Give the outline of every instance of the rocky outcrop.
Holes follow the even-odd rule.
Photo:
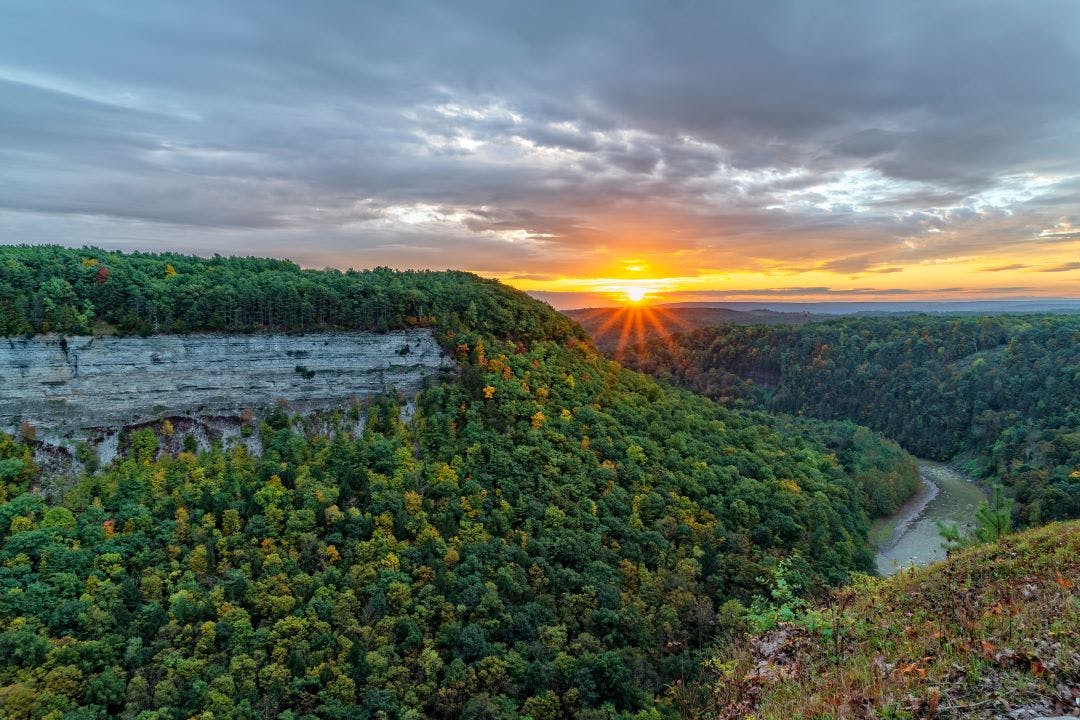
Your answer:
[[[428,378],[452,366],[428,329],[382,333],[327,333],[296,335],[165,335],[142,338],[87,337],[0,338],[0,429],[10,430],[25,420],[49,438],[78,438],[100,433],[101,429],[136,425],[168,416],[208,417],[237,415],[247,408],[256,410],[284,399],[295,410],[316,409],[391,391],[414,397]]]

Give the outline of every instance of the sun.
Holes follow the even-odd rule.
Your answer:
[[[646,297],[647,293],[645,288],[638,286],[629,286],[624,289],[625,296],[631,303],[639,303]]]

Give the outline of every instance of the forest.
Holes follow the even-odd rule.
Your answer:
[[[988,485],[1001,482],[1014,497],[1016,518],[1022,526],[1080,516],[1080,315],[1030,315],[955,318],[919,315],[835,319],[796,326],[720,326],[676,335],[632,349],[621,356],[624,364],[679,384],[728,405],[855,422],[877,430],[918,456],[962,463]]]
[[[464,272],[393,271],[383,267],[370,270],[305,270],[287,260],[240,257],[203,258],[178,254],[116,253],[95,248],[73,249],[51,246],[0,246],[0,337],[45,333],[139,335],[155,333],[217,332],[301,332],[323,330],[384,330],[436,325],[445,329],[464,328],[517,339],[563,339],[584,334],[577,326],[514,288]]]
[[[394,396],[330,411],[317,422],[277,405],[247,420],[266,450],[257,457],[236,446],[169,455],[159,448],[173,426],[164,422],[126,431],[118,458],[101,469],[84,447],[84,472],[72,483],[53,483],[37,464],[32,430],[0,436],[0,703],[8,718],[181,720],[187,718],[677,718],[676,689],[698,679],[710,646],[743,630],[748,612],[768,596],[779,567],[792,589],[812,598],[874,566],[867,535],[870,519],[895,509],[918,485],[914,461],[897,445],[865,427],[728,407],[621,367],[596,352],[577,326],[537,300],[465,273],[311,272],[277,261],[118,254],[55,248],[14,248],[0,251],[0,302],[7,332],[300,331],[316,326],[363,328],[365,297],[384,304],[383,327],[428,324],[460,365],[456,378],[423,391],[408,425]]]

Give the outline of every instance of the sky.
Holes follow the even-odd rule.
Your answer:
[[[306,267],[461,268],[506,281],[563,307],[597,304],[635,288],[657,300],[854,300],[1080,296],[1080,2],[918,0],[901,2],[622,0],[579,2],[246,2],[135,2],[3,0],[0,6],[0,242],[288,257]]]

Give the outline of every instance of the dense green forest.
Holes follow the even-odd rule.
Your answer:
[[[112,283],[164,303],[198,269],[200,283],[224,267],[240,289],[290,277],[300,284],[348,289],[355,297],[404,297],[386,325],[405,322],[420,305],[460,367],[456,379],[422,392],[413,421],[403,425],[395,397],[342,409],[313,425],[279,407],[252,421],[266,452],[253,458],[239,445],[171,456],[158,451],[165,424],[127,432],[121,457],[48,501],[40,491],[45,479],[34,463],[32,432],[0,441],[0,716],[12,718],[465,718],[675,718],[671,689],[695,677],[709,645],[740,628],[755,597],[767,595],[781,562],[792,587],[813,596],[873,566],[866,536],[870,517],[895,508],[917,483],[913,462],[897,445],[864,428],[728,408],[621,367],[579,340],[577,326],[521,294],[461,273],[313,273],[270,261],[119,255],[87,251],[18,248],[5,255],[6,313],[18,332],[46,286],[64,288],[63,303],[42,302],[41,329],[87,330],[63,324],[76,307],[86,323],[124,324],[123,295],[95,295]],[[194,300],[176,303],[170,326],[199,331]],[[134,312],[130,329],[147,330],[154,319]],[[104,285],[94,279],[101,265],[111,269]],[[274,317],[298,317],[285,302]]]
[[[625,363],[726,403],[832,419],[843,418],[874,428],[917,455],[940,460],[965,460],[977,476],[1006,485],[1015,497],[1017,518],[1024,525],[1080,516],[1080,315],[945,318],[936,316],[851,318],[810,323],[802,326],[723,326],[676,335],[623,354]]]
[[[203,258],[176,254],[116,253],[88,247],[80,250],[50,246],[0,246],[0,337],[41,333],[88,334],[92,332],[115,334],[183,333],[192,331],[269,332],[313,331],[322,329],[385,330],[424,325],[469,329],[517,339],[564,339],[581,333],[577,326],[511,287],[464,272],[393,271],[385,268],[357,271],[305,270],[286,260],[233,257]]]

